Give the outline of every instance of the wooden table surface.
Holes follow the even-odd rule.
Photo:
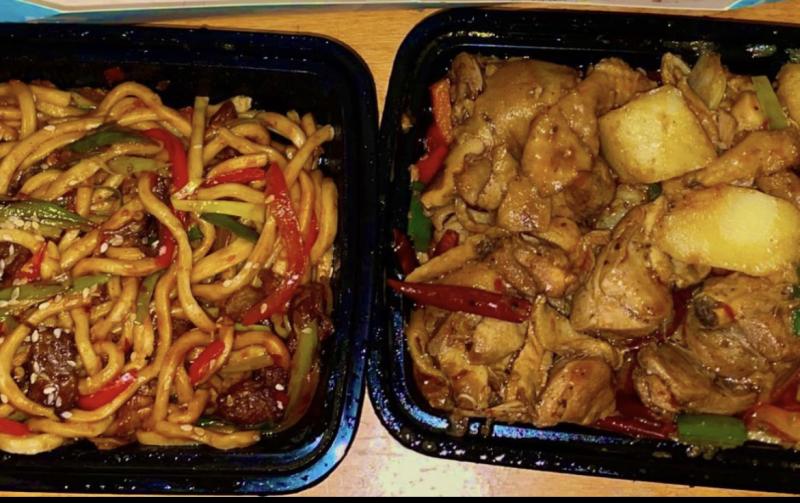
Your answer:
[[[343,462],[325,481],[300,494],[311,496],[351,495],[573,495],[577,496],[684,495],[742,496],[760,493],[619,480],[499,467],[435,459],[408,450],[390,437],[378,420],[368,399],[366,399],[357,436]],[[339,7],[280,10],[257,13],[239,13],[209,17],[191,17],[160,22],[164,25],[312,33],[325,35],[341,41],[359,53],[369,66],[375,79],[379,106],[381,110],[396,50],[409,30],[422,19],[433,13],[434,9]],[[786,0],[782,2],[729,12],[715,13],[699,11],[651,10],[647,11],[782,23],[800,24],[800,0]],[[574,7],[580,9],[634,11],[638,9]],[[530,1],[525,7],[555,8]],[[20,493],[0,493],[1,496]]]

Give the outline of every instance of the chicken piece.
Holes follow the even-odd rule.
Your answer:
[[[797,124],[800,124],[800,64],[796,63],[788,63],[783,66],[778,74],[778,82],[777,95],[781,103],[787,110],[791,119]]]
[[[467,53],[460,53],[453,60],[449,75],[451,82],[451,93],[453,101],[452,116],[455,124],[461,124],[473,114],[474,108],[474,102],[478,95],[482,92],[484,83],[482,70],[475,56]]]
[[[701,185],[708,187],[723,183],[732,183],[745,186],[751,186],[756,177],[775,173],[793,166],[800,162],[800,142],[795,133],[788,129],[773,131],[755,131],[748,134],[744,139],[701,170],[687,174],[684,179],[687,186]]]
[[[531,180],[527,177],[516,177],[509,183],[507,192],[497,212],[497,225],[511,232],[527,232],[544,231],[549,228],[552,214],[552,200],[540,196]]]
[[[456,189],[465,202],[473,207],[486,210],[496,210],[502,202],[508,189],[508,185],[517,175],[519,163],[509,152],[507,146],[502,144],[493,148],[489,156],[475,156],[465,159],[465,166],[463,171],[455,176]]]
[[[442,174],[431,183],[421,199],[424,206],[429,209],[449,204],[455,195],[455,176],[466,168],[468,156],[490,155],[492,167],[501,163],[491,156],[504,151],[494,149],[502,144],[514,158],[519,158],[528,133],[531,120],[554,103],[578,82],[578,72],[570,67],[534,60],[523,59],[491,62],[486,70],[480,86],[482,91],[471,105],[462,102],[478,90],[474,64],[463,57],[459,62],[459,72],[453,75],[456,92],[456,104],[453,111],[457,121],[464,120],[455,130],[455,142],[445,162]],[[478,190],[472,183],[466,185],[474,195]],[[469,80],[463,83],[462,78]]]
[[[700,324],[707,329],[723,329],[728,326],[735,325],[750,348],[770,362],[791,362],[800,359],[800,339],[793,334],[792,323],[792,312],[800,303],[792,297],[790,284],[777,284],[770,278],[758,278],[736,273],[728,276],[713,278],[706,281],[701,291],[697,292],[693,299],[694,312]]]
[[[596,358],[565,360],[558,362],[552,370],[546,387],[536,408],[536,416],[534,424],[539,427],[548,427],[564,422],[588,425],[614,413],[616,406],[612,370],[603,360]]]
[[[489,365],[500,361],[517,351],[524,345],[526,328],[524,324],[503,321],[491,318],[483,318],[478,324],[472,334],[471,344],[468,345],[470,361],[476,364]]]
[[[687,78],[691,72],[691,68],[683,61],[681,57],[672,53],[665,53],[662,57],[661,61],[660,72],[661,79],[664,85],[671,85],[675,86],[682,80]]]
[[[771,175],[759,176],[756,180],[756,184],[759,190],[771,195],[785,200],[790,202],[800,210],[800,177],[793,172],[788,170],[778,172]]]
[[[617,184],[613,200],[603,209],[602,213],[598,216],[594,227],[597,229],[613,229],[632,208],[646,202],[647,198],[646,189],[646,185]]]
[[[489,381],[489,370],[486,366],[474,364],[470,361],[469,354],[467,347],[471,342],[471,336],[482,317],[460,313],[449,313],[428,344],[427,351],[438,365],[441,372],[446,378],[456,407],[462,409],[479,411],[489,407],[492,391]]]
[[[633,373],[634,386],[641,400],[649,408],[669,414],[686,413],[702,413],[726,415],[733,415],[744,411],[754,405],[758,397],[758,393],[745,389],[739,389],[717,380],[712,372],[704,369],[694,358],[690,351],[673,343],[661,344],[651,344],[641,349],[638,354],[638,364]]]
[[[770,372],[769,362],[750,346],[746,336],[738,326],[733,325],[715,330],[704,329],[697,319],[696,315],[691,309],[682,332],[683,341],[695,360],[705,368],[713,369],[718,376],[735,380],[742,380],[751,378],[754,374]]]
[[[449,379],[456,408],[474,411],[482,411],[490,406],[491,390],[489,383],[489,371],[486,366],[470,364],[466,348],[457,346],[446,346],[436,356],[442,371]]]
[[[657,202],[646,206],[639,206],[630,211],[614,229],[611,240],[597,258],[597,264],[587,281],[580,287],[574,297],[570,321],[576,330],[618,338],[634,338],[652,333],[672,316],[672,300],[669,289],[656,276],[651,266],[649,258],[651,245],[648,237],[656,215],[662,211],[663,205]]]
[[[569,121],[556,106],[538,118],[531,125],[531,134],[525,147],[522,162],[523,172],[530,176],[538,193],[544,196],[551,196],[565,189],[577,177],[578,173],[591,171],[594,159],[592,153],[576,132],[571,129]]]
[[[529,323],[524,345],[513,365],[510,372],[508,382],[505,389],[505,402],[521,402],[528,411],[532,412],[539,397],[547,381],[548,372],[553,362],[554,354],[544,348],[538,333],[534,329],[533,323]]]
[[[600,148],[598,132],[598,117],[626,103],[638,93],[652,88],[654,84],[642,74],[634,70],[619,59],[610,58],[600,61],[579,85],[545,113],[534,120],[521,162],[522,171],[530,176],[538,193],[546,197],[560,192],[572,183],[581,171],[592,171]]]
[[[432,407],[443,410],[452,410],[454,406],[451,395],[449,381],[438,367],[428,350],[429,340],[429,332],[425,319],[434,322],[440,318],[433,309],[419,309],[412,312],[406,331],[407,346],[412,359],[414,380],[423,396]]]
[[[568,320],[547,304],[545,297],[539,296],[536,301],[533,313],[533,330],[544,348],[560,356],[575,357],[593,357],[600,358],[613,368],[618,369],[622,364],[622,354],[606,342],[575,331]]]
[[[563,297],[577,281],[577,277],[570,272],[571,264],[568,256],[563,250],[545,243],[532,244],[519,239],[505,240],[488,258],[488,262],[492,268],[500,273],[505,281],[516,289],[530,296],[534,296],[539,293],[544,293],[552,297]]]
[[[731,108],[731,113],[735,120],[737,125],[736,132],[751,131],[765,129],[768,123],[768,119],[762,110],[755,91],[746,91],[741,93],[736,101]]]
[[[616,190],[616,184],[612,176],[610,168],[602,158],[597,158],[591,170],[578,173],[571,183],[562,193],[565,199],[565,204],[571,211],[573,220],[587,224],[601,213],[614,199]]]

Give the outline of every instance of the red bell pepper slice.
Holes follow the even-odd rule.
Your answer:
[[[433,257],[438,256],[455,247],[458,246],[460,238],[459,234],[455,231],[451,229],[447,229],[442,236],[436,246],[433,253]]]
[[[30,260],[23,265],[15,275],[14,280],[23,280],[27,282],[37,281],[41,275],[41,266],[46,254],[46,245],[44,242],[37,250]]]
[[[745,422],[749,430],[761,428],[774,435],[784,440],[794,443],[800,441],[800,413],[784,410],[783,408],[765,404],[757,407],[750,413],[745,416]]]
[[[272,198],[270,205],[273,214],[276,219],[279,234],[284,244],[287,254],[287,274],[281,284],[262,301],[250,308],[243,316],[242,323],[246,325],[252,325],[270,317],[274,314],[284,312],[299,284],[302,275],[308,262],[308,257],[305,253],[303,241],[295,212],[292,206],[288,188],[282,171],[276,164],[272,164],[266,174],[266,195]]]
[[[429,128],[427,132],[425,141],[426,151],[429,152],[433,151],[442,146],[448,147],[448,142],[439,128],[436,124],[432,124]]]
[[[450,82],[448,78],[445,78],[436,82],[429,87],[431,101],[432,111],[435,123],[438,127],[448,144],[453,140],[453,129],[451,119],[452,111],[452,107],[450,99]]]
[[[124,71],[118,66],[114,66],[116,67],[111,67],[104,70],[103,74],[106,81],[109,86],[113,86],[120,82],[124,81],[126,78]]]
[[[169,155],[171,166],[173,193],[184,187],[189,181],[187,156],[182,142],[176,137],[165,129],[157,128],[153,128],[142,132],[145,136],[159,141],[163,144]]]
[[[674,424],[648,420],[640,417],[608,417],[596,421],[593,426],[600,429],[623,434],[639,438],[652,438],[660,440],[668,440],[675,434],[676,428]]]
[[[393,231],[393,250],[397,259],[400,268],[404,275],[408,275],[419,266],[419,263],[412,244],[407,235],[398,229],[394,228]]]
[[[450,149],[445,145],[441,145],[434,150],[424,155],[416,164],[419,181],[427,185],[438,173],[441,169],[448,154]]]
[[[136,370],[131,370],[122,374],[98,391],[89,395],[83,395],[78,398],[78,408],[85,410],[95,410],[109,403],[126,390],[136,381],[138,374]]]
[[[195,385],[206,377],[211,369],[215,360],[222,354],[225,348],[223,340],[215,340],[205,348],[201,354],[191,363],[188,373],[191,384]]]
[[[160,223],[159,228],[159,245],[158,254],[155,259],[156,265],[160,268],[166,268],[170,266],[173,260],[176,250],[177,244],[174,237],[167,227]]]
[[[4,418],[0,418],[0,434],[20,437],[29,435],[31,432],[28,426],[23,423]]]
[[[420,283],[409,283],[390,279],[386,281],[391,288],[415,301],[419,304],[432,306],[451,311],[457,311],[471,313],[512,322],[520,323],[529,319],[532,308],[531,303],[527,300],[485,290],[461,286]]]
[[[264,170],[260,168],[244,168],[224,173],[223,173],[206,180],[203,184],[203,187],[211,187],[225,183],[241,183],[246,184],[255,181],[263,180],[266,178],[266,174]]]

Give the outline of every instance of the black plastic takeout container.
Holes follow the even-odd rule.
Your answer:
[[[800,28],[667,16],[558,11],[464,9],[441,12],[421,22],[405,39],[395,60],[382,121],[379,143],[380,186],[385,196],[387,214],[381,232],[384,260],[383,280],[398,276],[390,245],[392,227],[405,229],[410,195],[408,166],[423,154],[422,139],[430,122],[428,86],[445,75],[453,57],[462,51],[498,56],[523,56],[583,67],[607,56],[616,56],[647,70],[657,70],[662,52],[673,51],[694,62],[697,51],[710,45],[722,54],[723,63],[736,72],[774,76],[782,64],[800,48]],[[371,399],[380,418],[391,434],[407,447],[430,456],[508,466],[582,474],[677,483],[792,492],[800,492],[800,452],[750,442],[741,448],[723,451],[710,458],[690,456],[687,447],[675,443],[633,439],[586,428],[565,425],[547,429],[472,420],[463,436],[452,434],[446,414],[432,409],[416,390],[402,329],[412,304],[386,288],[385,283],[377,288],[370,345],[368,379]],[[414,126],[404,134],[402,115],[408,113]]]
[[[320,384],[310,410],[296,427],[264,440],[250,449],[223,452],[204,447],[183,448],[130,446],[105,453],[84,442],[32,457],[0,454],[0,488],[19,491],[252,493],[259,494],[284,493],[299,490],[322,480],[343,458],[355,433],[364,391],[365,346],[376,232],[376,205],[374,145],[377,127],[377,112],[374,83],[364,63],[348,49],[328,39],[301,35],[87,25],[36,25],[0,24],[0,79],[48,79],[60,87],[107,86],[102,71],[118,65],[129,78],[153,87],[161,81],[170,81],[166,91],[160,93],[165,103],[176,108],[192,105],[194,95],[209,95],[212,102],[241,93],[253,97],[256,108],[285,112],[291,109],[314,113],[318,122],[335,126],[336,138],[326,146],[322,169],[336,180],[339,191],[339,229],[336,243],[338,271],[332,286],[335,296],[335,335],[324,343]]]

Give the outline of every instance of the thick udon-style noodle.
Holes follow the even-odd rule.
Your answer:
[[[251,109],[251,99],[240,95],[216,104],[197,96],[192,107],[178,110],[166,106],[155,91],[135,82],[125,82],[106,92],[94,89],[61,90],[46,83],[0,83],[0,245],[3,249],[0,313],[3,319],[0,364],[0,451],[33,455],[79,439],[89,439],[102,449],[136,441],[149,445],[206,444],[221,450],[248,446],[259,441],[260,428],[212,419],[223,394],[260,384],[255,372],[282,369],[288,377],[258,397],[287,412],[269,425],[280,429],[302,416],[318,376],[317,321],[311,343],[301,342],[293,305],[307,285],[324,286],[324,316],[329,316],[337,218],[337,186],[317,168],[324,144],[334,138],[333,127],[318,125],[312,115],[291,111],[286,114]],[[51,374],[35,359],[49,348],[36,347],[45,335],[76,355],[66,366],[78,397],[72,409],[60,402],[67,382]],[[241,303],[241,292],[285,293],[278,308],[255,326],[247,326],[230,313]],[[281,198],[269,184],[276,176],[283,181],[290,210],[280,205]],[[36,380],[53,380],[40,399],[30,394]],[[286,228],[294,226],[302,239],[302,250],[294,249]],[[185,167],[164,135],[171,135],[186,155]],[[141,234],[158,227],[160,240],[144,243]],[[304,269],[293,270],[293,259],[302,254]],[[207,213],[224,215],[227,224],[206,218]],[[26,213],[20,210],[22,202],[31,203]],[[250,299],[248,308],[257,310],[259,304]]]

